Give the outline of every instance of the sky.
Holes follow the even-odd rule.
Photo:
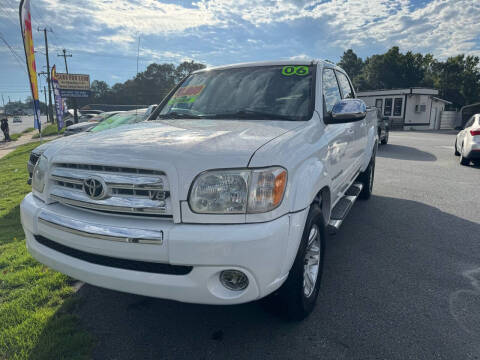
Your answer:
[[[275,0],[31,0],[32,22],[38,72],[46,70],[45,51],[43,32],[36,31],[37,27],[48,27],[49,55],[50,65],[56,64],[58,73],[65,71],[63,57],[56,56],[65,48],[73,57],[67,57],[69,72],[90,74],[90,80],[104,80],[110,85],[134,77],[137,69],[137,53],[139,48],[138,67],[141,72],[152,62],[177,64],[185,60],[200,62],[210,66],[250,61],[298,58],[320,58],[337,62],[345,50],[351,48],[362,58],[384,52],[393,46],[399,46],[402,52],[410,51],[434,54],[439,60],[461,53],[480,56],[480,0]],[[30,94],[20,33],[18,10],[19,0],[0,0],[0,34],[12,47],[23,63],[16,58],[0,39],[0,94],[12,100],[24,99]],[[40,89],[47,83],[41,78]]]

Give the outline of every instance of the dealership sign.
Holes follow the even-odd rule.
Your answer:
[[[90,84],[89,75],[83,74],[78,74],[56,73],[57,77],[60,93],[63,98],[78,97],[88,97],[90,94]]]

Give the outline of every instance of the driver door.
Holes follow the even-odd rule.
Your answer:
[[[327,156],[327,169],[332,181],[332,200],[333,204],[342,196],[348,184],[348,177],[353,165],[349,158],[349,154],[350,148],[355,140],[354,123],[342,123],[340,124],[328,124],[325,128],[325,135],[328,141]],[[325,117],[330,112],[335,104],[342,100],[341,93],[334,70],[330,68],[323,69],[322,84]]]

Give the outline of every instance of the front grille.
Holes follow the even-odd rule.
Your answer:
[[[35,238],[37,242],[53,250],[68,256],[94,264],[116,268],[152,273],[174,275],[185,275],[191,272],[193,268],[192,266],[173,265],[161,263],[148,262],[110,257],[106,256],[89,253],[68,247],[46,238],[42,236],[36,235]]]
[[[56,163],[52,169],[50,176],[50,197],[54,200],[70,205],[105,212],[111,212],[155,216],[172,216],[170,195],[168,181],[165,173],[155,170],[87,164]],[[94,178],[99,181],[102,189],[101,196],[92,196],[85,183]]]

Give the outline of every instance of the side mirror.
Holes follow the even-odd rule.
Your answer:
[[[366,105],[363,100],[357,99],[344,99],[334,105],[331,112],[329,117],[326,119],[325,123],[330,124],[345,123],[358,121],[362,120],[366,117],[367,111]]]

